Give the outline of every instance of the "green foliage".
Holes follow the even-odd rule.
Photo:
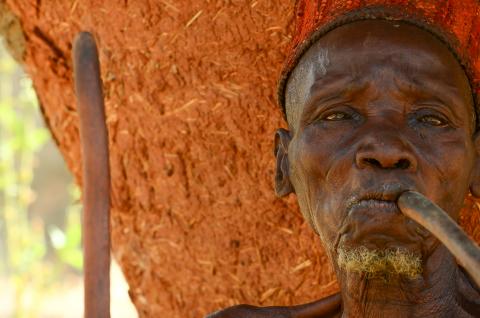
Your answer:
[[[83,269],[83,256],[81,248],[80,250],[81,242],[81,212],[80,195],[80,191],[78,187],[72,185],[70,188],[70,195],[77,203],[70,206],[67,211],[67,222],[65,232],[55,227],[48,232],[53,245],[57,251],[59,259],[64,263],[79,271]]]
[[[15,317],[34,317],[36,308],[46,290],[61,279],[61,274],[68,270],[82,271],[81,236],[80,223],[81,211],[78,199],[80,195],[78,188],[71,186],[71,198],[76,202],[67,209],[67,222],[64,230],[58,228],[46,229],[42,220],[37,215],[29,215],[29,208],[35,197],[32,189],[33,171],[37,153],[49,138],[49,133],[38,119],[38,103],[31,82],[8,54],[0,46],[0,272],[9,274],[15,288]],[[55,261],[45,261],[47,250],[46,237],[50,237],[55,250]]]

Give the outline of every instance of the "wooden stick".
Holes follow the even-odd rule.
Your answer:
[[[82,147],[83,171],[83,199],[84,205],[83,222],[84,274],[84,316],[90,318],[103,318],[110,317],[110,279],[109,275],[110,265],[110,217],[109,213],[110,203],[110,185],[108,139],[106,124],[101,80],[97,48],[94,38],[91,34],[84,32],[78,35],[75,41],[73,52],[74,60],[74,76],[78,110],[80,121],[80,135]]]
[[[398,204],[401,211],[406,215],[424,227],[440,240],[456,258],[459,263],[469,274],[478,286],[480,286],[480,249],[476,243],[470,239],[454,220],[450,218],[446,212],[419,193],[411,191],[407,191],[400,196],[398,200]]]

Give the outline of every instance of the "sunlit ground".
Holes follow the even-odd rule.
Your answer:
[[[81,215],[80,194],[64,164],[62,159],[41,119],[36,98],[30,81],[0,45],[0,318],[49,317],[83,317],[83,289],[80,221]],[[113,262],[111,274],[111,305],[112,317],[138,317],[128,295],[128,287],[118,266]]]

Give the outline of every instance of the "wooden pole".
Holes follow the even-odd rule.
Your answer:
[[[76,38],[73,51],[74,65],[74,75],[78,112],[80,120],[80,133],[82,148],[83,170],[83,201],[84,205],[83,220],[84,276],[84,316],[90,318],[110,318],[110,226],[109,222],[110,194],[110,185],[108,139],[106,124],[98,55],[96,44],[92,35],[83,31]]]
[[[400,196],[398,200],[399,207],[403,213],[424,227],[442,242],[456,258],[460,265],[467,271],[478,286],[480,286],[480,249],[476,243],[470,239],[467,235],[454,220],[450,218],[448,214],[421,194],[413,191],[407,191]]]

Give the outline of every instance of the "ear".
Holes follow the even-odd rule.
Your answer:
[[[276,195],[279,197],[282,197],[294,192],[293,186],[290,181],[289,171],[288,152],[288,148],[291,138],[289,131],[281,128],[276,131],[275,138],[275,144],[274,153],[276,160],[275,188]]]
[[[476,153],[473,170],[471,182],[470,180],[470,191],[472,195],[476,198],[480,198],[480,132],[476,132],[474,136],[474,144]]]

